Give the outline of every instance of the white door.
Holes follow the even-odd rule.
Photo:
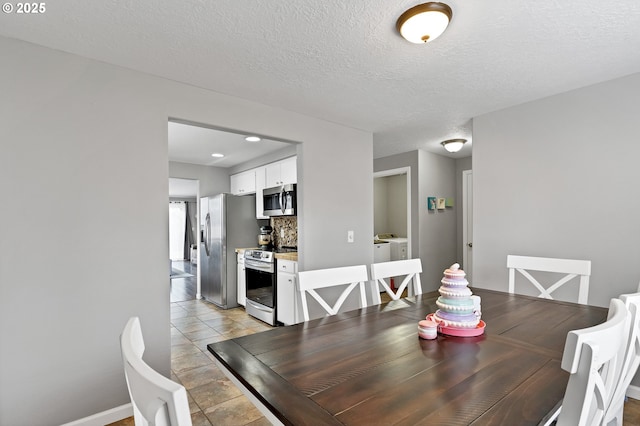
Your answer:
[[[470,284],[473,285],[472,277],[473,261],[473,240],[473,187],[472,170],[466,170],[462,172],[463,174],[463,245],[463,264],[462,266],[467,275],[466,277]]]

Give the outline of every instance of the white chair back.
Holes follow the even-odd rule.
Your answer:
[[[629,312],[622,301],[618,299],[612,299],[609,308],[609,317],[604,323],[585,329],[570,331],[567,336],[561,366],[570,376],[557,422],[558,426],[570,425],[574,426],[601,425],[615,388],[620,359],[620,347],[626,344],[630,317]]]
[[[360,307],[367,307],[365,284],[368,280],[367,270],[365,265],[359,265],[357,266],[342,267],[298,272],[298,285],[301,297],[303,314],[305,322],[309,320],[309,313],[307,299],[307,294],[311,295],[329,315],[335,315],[339,310],[351,292],[358,286],[360,293]],[[316,290],[325,288],[346,286],[332,307]]]
[[[134,411],[134,419],[136,426],[192,426],[190,411],[185,388],[160,374],[147,365],[142,359],[145,348],[141,330],[139,317],[132,317],[128,321],[121,335],[120,340],[126,380]]]
[[[619,378],[606,415],[605,416],[605,424],[610,424],[623,425],[623,412],[625,399],[628,388],[640,365],[640,293],[631,294],[621,295],[620,299],[625,305],[629,311],[631,317],[628,338],[621,355],[622,359]]]
[[[582,260],[562,259],[509,255],[507,257],[507,267],[509,271],[509,292],[513,294],[515,291],[515,272],[517,271],[527,278],[540,292],[539,297],[543,298],[552,299],[551,294],[563,285],[574,278],[579,277],[579,284],[578,303],[583,304],[587,304],[589,287],[589,280],[591,269],[591,261]],[[566,274],[556,282],[550,286],[546,287],[539,283],[528,271],[541,271],[564,274]]]
[[[380,294],[378,290],[378,285],[382,286],[392,300],[399,300],[411,281],[414,285],[409,288],[409,296],[422,294],[422,288],[419,275],[422,271],[421,259],[412,259],[377,263],[371,264],[371,279],[373,283],[372,291],[374,299],[374,303],[381,304]],[[391,288],[390,281],[394,277],[405,277],[395,291]]]

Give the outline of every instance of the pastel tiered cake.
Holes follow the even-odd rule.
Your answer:
[[[481,323],[482,329],[477,332],[482,334],[484,324],[480,319],[480,307],[474,305],[474,300],[477,296],[472,297],[472,293],[468,286],[468,282],[465,277],[465,272],[461,270],[459,264],[456,263],[444,271],[444,277],[441,281],[442,285],[439,289],[440,296],[436,302],[438,309],[432,316],[434,321],[438,323],[446,334],[457,334],[455,330],[462,330],[477,329]],[[469,335],[474,335],[477,333],[473,333]]]

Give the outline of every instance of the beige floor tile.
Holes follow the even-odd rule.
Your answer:
[[[217,330],[207,327],[208,328],[199,330],[187,332],[183,332],[184,336],[191,341],[200,340],[208,338],[215,338],[221,334]]]
[[[215,364],[209,364],[204,366],[175,373],[183,385],[188,390],[219,380],[226,379],[224,374]]]
[[[184,334],[184,333],[203,330],[210,329],[210,327],[206,324],[199,320],[197,322],[181,325],[183,324],[175,325],[173,326],[180,331]]]
[[[197,411],[199,412],[193,413],[191,414],[192,424],[192,426],[212,426],[211,422],[209,420],[206,416],[202,411]],[[266,423],[269,424],[271,423]]]
[[[219,425],[245,425],[261,418],[262,416],[256,407],[244,396],[240,396],[224,402],[204,410],[205,415],[207,416],[212,424]]]
[[[226,336],[219,334],[218,336],[214,336],[205,338],[200,340],[196,340],[192,342],[195,345],[203,352],[208,352],[207,345],[211,343],[219,342],[220,341],[226,340],[230,339]]]
[[[247,426],[271,426],[272,424],[267,418],[263,416],[256,420],[252,422],[247,424]]]
[[[180,372],[187,370],[204,366],[212,363],[212,360],[203,353],[201,352],[197,354],[187,355],[180,357],[175,358],[171,360],[171,369],[177,374]]]
[[[182,327],[186,326],[190,324],[199,323],[201,323],[200,319],[196,316],[187,316],[187,317],[172,319],[171,322],[175,328],[176,327],[180,326]]]
[[[203,323],[212,328],[217,326],[226,325],[231,325],[236,323],[237,322],[230,318],[220,317],[215,317],[217,318],[209,319],[202,319]]]
[[[171,338],[171,343],[172,347],[175,346],[183,345],[191,343],[191,341],[185,337],[185,336],[180,333],[179,335],[172,335]]]
[[[194,400],[205,413],[210,408],[224,402],[242,395],[241,391],[227,379],[216,380],[194,388],[189,390],[189,392]]]
[[[183,356],[197,354],[203,352],[196,345],[190,342],[189,344],[174,345],[171,349],[171,358],[173,359],[178,358]]]

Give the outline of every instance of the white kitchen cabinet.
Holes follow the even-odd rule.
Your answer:
[[[386,243],[380,243],[374,244],[374,263],[387,262],[391,260],[390,248],[391,244],[384,242]]]
[[[255,169],[254,169],[236,174],[230,176],[230,189],[232,194],[237,195],[244,195],[251,194],[256,192],[256,173]]]
[[[262,215],[264,214],[264,208],[263,191],[266,186],[266,166],[255,168],[256,199],[256,219],[267,219],[270,217]]]
[[[239,305],[246,306],[246,280],[244,260],[244,252],[238,252],[237,255],[237,301]]]
[[[297,183],[297,157],[295,156],[272,163],[265,166],[265,183],[267,188],[286,184]]]
[[[276,259],[277,281],[276,304],[277,320],[286,325],[292,325],[300,322],[300,312],[299,299],[297,287],[297,262],[289,260],[280,259]]]

